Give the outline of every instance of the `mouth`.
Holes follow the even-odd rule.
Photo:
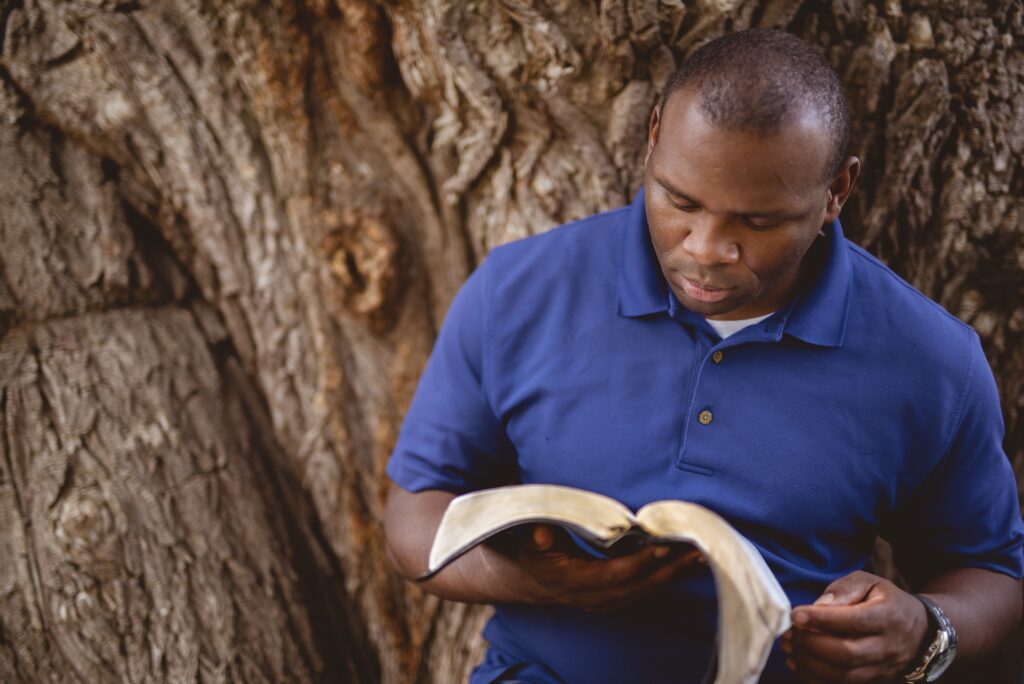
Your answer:
[[[682,285],[684,292],[690,297],[699,301],[708,302],[716,302],[724,299],[732,288],[727,288],[715,287],[709,284],[703,284],[683,278]]]

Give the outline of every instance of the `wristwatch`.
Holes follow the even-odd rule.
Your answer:
[[[913,594],[925,606],[928,617],[930,633],[935,635],[924,651],[917,667],[912,671],[904,676],[905,682],[933,682],[948,669],[955,657],[957,646],[957,639],[955,630],[951,623],[943,612],[934,602],[924,596]]]

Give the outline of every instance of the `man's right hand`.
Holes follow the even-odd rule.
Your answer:
[[[515,560],[530,579],[536,602],[567,605],[591,611],[605,611],[619,608],[648,596],[660,587],[704,563],[703,555],[695,547],[688,545],[668,545],[648,546],[624,556],[608,559],[601,559],[588,556],[572,542],[563,529],[538,523],[514,551]]]
[[[691,546],[650,546],[629,554],[606,560],[589,556],[573,543],[563,529],[548,525],[535,525],[528,535],[521,535],[514,545],[480,544],[420,586],[431,593],[450,600],[478,603],[562,604],[593,611],[610,610],[641,599],[701,563],[701,554]],[[406,578],[413,579],[425,571],[431,543],[446,507],[456,495],[438,490],[411,493],[393,485],[389,494],[384,517],[389,556],[394,567]]]

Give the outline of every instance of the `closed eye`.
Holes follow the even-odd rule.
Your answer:
[[[669,202],[674,208],[684,212],[691,213],[699,210],[700,206],[695,204],[685,203],[680,203],[670,199]]]
[[[780,221],[777,219],[757,219],[745,217],[742,217],[742,221],[748,226],[756,230],[766,230],[779,225]]]

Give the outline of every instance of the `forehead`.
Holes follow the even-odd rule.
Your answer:
[[[699,107],[699,95],[686,91],[674,93],[667,103],[659,124],[658,140],[651,161],[656,178],[705,203],[716,202],[744,211],[764,210],[766,204],[793,209],[817,197],[825,187],[823,172],[831,147],[827,127],[811,109],[782,124],[776,130],[764,132],[732,129],[711,122]]]

